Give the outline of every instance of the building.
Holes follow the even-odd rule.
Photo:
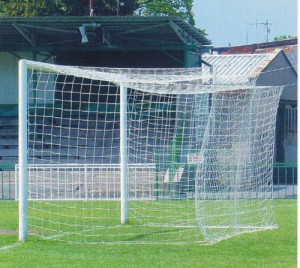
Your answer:
[[[259,78],[259,83],[270,83],[278,85],[284,85],[285,87],[280,102],[277,119],[276,138],[276,162],[287,163],[297,163],[297,57],[298,49],[297,38],[287,40],[247,45],[232,47],[226,47],[214,48],[213,52],[220,55],[251,54],[272,53],[278,49],[282,51],[281,56],[274,61],[269,68],[274,68],[281,69],[283,73],[279,76],[275,75],[268,78],[264,76]]]
[[[7,140],[0,141],[0,163],[17,163],[17,127],[18,101],[17,68],[19,59],[26,59],[66,65],[116,67],[156,67],[182,67],[199,66],[201,61],[201,52],[207,51],[210,41],[197,30],[178,17],[123,17],[34,17],[30,18],[4,17],[0,19],[0,106],[0,137]]]

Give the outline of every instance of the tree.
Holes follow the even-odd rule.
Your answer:
[[[137,0],[139,7],[136,11],[137,14],[145,16],[166,16],[170,15],[173,16],[177,16],[181,18],[185,21],[189,23],[190,25],[195,26],[194,15],[192,9],[194,0],[159,0],[161,1],[153,0]],[[196,28],[202,35],[207,36],[206,31],[202,29]]]
[[[3,16],[22,16],[26,17],[35,16],[40,16],[41,14],[46,15],[44,16],[49,15],[49,12],[53,12],[52,8],[53,5],[49,6],[50,2],[51,1],[41,0],[42,1],[36,0],[12,0],[14,1],[6,0],[0,0],[0,15]]]
[[[171,15],[180,17],[189,23],[190,25],[194,26],[195,24],[194,15],[192,11],[193,1],[194,0],[163,0],[159,1],[155,0],[136,0],[139,4],[139,8],[137,11],[139,15],[150,16],[156,15],[157,16]]]
[[[150,16],[178,16],[193,26],[195,26],[194,14],[193,14],[192,9],[194,0],[114,0],[93,0],[93,14],[99,16],[131,15]],[[90,14],[89,5],[89,0],[82,0],[78,1],[70,0],[0,0],[0,16],[20,16],[24,17],[41,16],[86,16]],[[206,35],[205,30],[198,29],[202,34]]]
[[[93,14],[99,16],[109,16],[122,15],[120,16],[127,15],[133,15],[135,11],[139,6],[136,0],[93,0]],[[59,0],[64,3],[66,7],[66,13],[63,15],[81,16],[89,14],[89,0],[80,1],[68,0]]]
[[[280,41],[293,38],[296,38],[296,36],[290,36],[292,35],[285,36],[287,35],[280,35],[282,36],[278,36],[274,37],[274,41]]]
[[[159,0],[161,1],[153,0],[93,0],[93,7],[94,15],[106,16],[111,15],[130,15],[137,14],[147,16],[158,15],[156,16],[170,15],[179,16],[192,25],[195,25],[194,17],[192,11],[193,0]],[[80,16],[89,15],[89,0],[76,1],[72,0],[0,0],[0,16],[22,16],[26,17],[37,16],[51,16],[55,15],[74,16]]]
[[[40,16],[82,16],[89,15],[89,0],[78,1],[70,0],[0,0],[0,16],[21,16],[25,17]],[[93,3],[94,11],[94,15],[108,16],[119,15],[132,15],[139,6],[137,0],[94,0]]]

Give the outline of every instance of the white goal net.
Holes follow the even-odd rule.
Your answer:
[[[282,89],[278,87],[256,87],[253,82],[242,83],[230,76],[222,77],[212,72],[208,67],[180,69],[116,69],[61,66],[21,60],[20,65],[19,163],[18,167],[20,214],[20,240],[27,240],[27,233],[49,239],[53,239],[77,243],[213,243],[241,233],[276,228],[272,195],[272,170],[275,120],[278,103]]]

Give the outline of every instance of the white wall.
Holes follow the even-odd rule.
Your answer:
[[[284,88],[281,96],[281,100],[293,101],[297,101],[297,74],[291,64],[288,60],[283,52],[280,52],[269,64],[262,72],[259,76],[256,82],[256,85],[261,86],[269,86],[267,85],[276,86],[284,86]]]
[[[0,55],[0,105],[3,104],[17,104],[17,100],[18,96],[17,91],[17,71],[18,59],[12,55],[8,53],[4,52],[1,52]]]
[[[14,104],[18,104],[18,63],[19,59],[13,55],[7,52],[0,52],[0,105]],[[32,60],[32,52],[15,52],[18,56],[25,59]],[[37,60],[42,61],[45,57],[38,56]],[[51,58],[46,62],[53,63],[53,59]]]
[[[257,80],[257,85],[265,85],[284,86],[284,88],[281,96],[281,100],[285,103],[289,103],[293,104],[297,99],[297,73],[292,66],[283,52],[280,52],[272,61],[262,73]],[[289,106],[283,103],[285,111],[281,116],[283,116],[282,121],[281,129],[283,133],[282,137],[281,137],[283,144],[282,152],[277,151],[277,153],[282,153],[284,156],[284,162],[297,162],[297,139],[296,128],[297,122],[296,115],[292,116],[287,116],[286,112]],[[297,114],[297,108],[289,108],[295,110],[293,114]],[[293,129],[291,126],[287,127],[288,123],[293,125]],[[295,129],[294,133],[290,132]]]

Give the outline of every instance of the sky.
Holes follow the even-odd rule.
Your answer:
[[[208,39],[211,40],[214,47],[243,45],[248,44],[267,42],[267,22],[269,23],[268,27],[270,31],[268,34],[268,41],[273,41],[275,36],[287,35],[295,36],[298,34],[297,29],[297,0],[194,0],[193,10],[197,28],[205,29],[208,35]]]

